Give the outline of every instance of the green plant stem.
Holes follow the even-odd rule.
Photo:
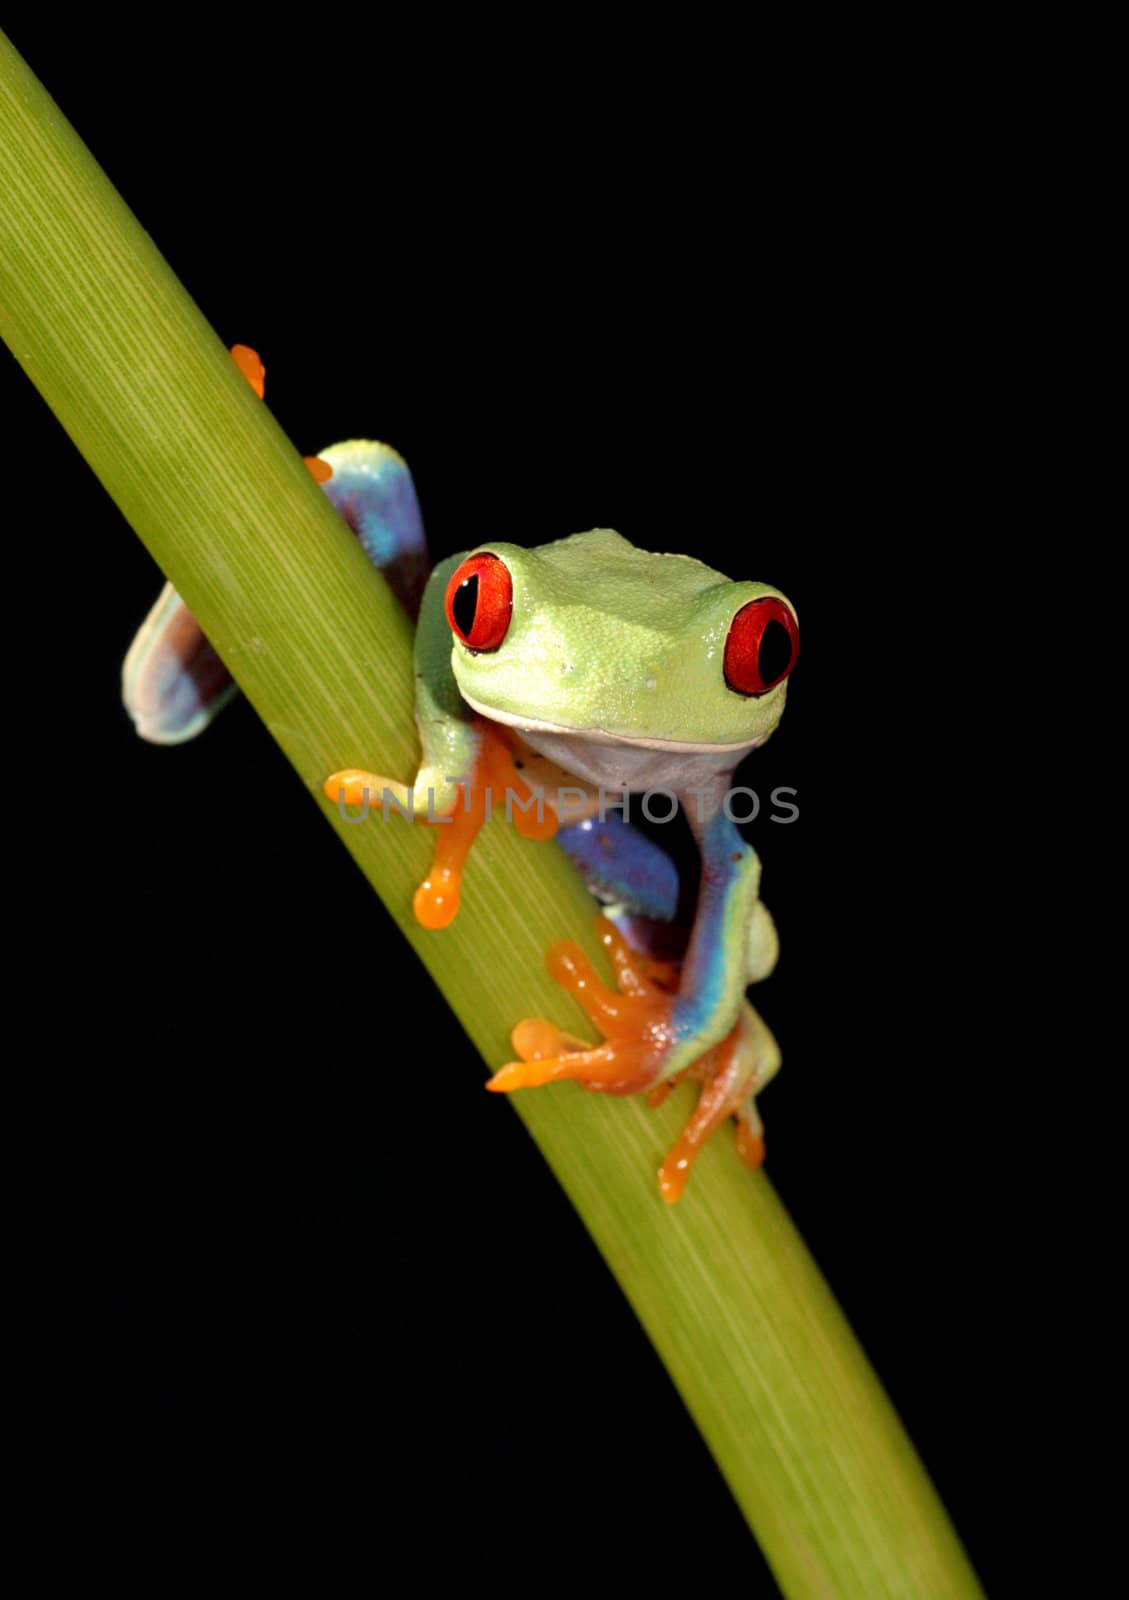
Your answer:
[[[100,479],[185,598],[323,812],[388,906],[492,1069],[509,1057],[508,1031],[519,1016],[538,1012],[579,1030],[587,1025],[542,969],[546,945],[573,936],[601,961],[591,930],[591,903],[560,850],[526,842],[499,822],[485,830],[467,872],[463,909],[451,930],[428,935],[411,918],[411,894],[430,860],[428,830],[404,826],[346,826],[320,793],[327,773],[355,763],[407,777],[416,764],[409,627],[387,588],[337,518],[287,440],[66,121],[5,40],[0,39],[0,325],[6,340]],[[766,1177],[742,1169],[729,1139],[712,1140],[679,1207],[661,1203],[653,1173],[688,1112],[687,1088],[656,1115],[642,1105],[564,1090],[524,1093],[513,1102],[599,1246],[664,1360],[789,1596],[944,1598],[981,1593],[942,1507],[878,1382]]]

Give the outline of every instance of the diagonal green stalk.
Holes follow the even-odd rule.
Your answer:
[[[34,77],[0,36],[0,330],[91,466],[196,614],[317,803],[384,900],[491,1068],[508,1058],[508,1030],[519,1015],[538,1011],[574,1029],[585,1023],[543,972],[543,949],[555,939],[571,935],[602,959],[591,933],[591,903],[562,854],[493,823],[479,842],[467,874],[464,908],[451,930],[427,935],[411,918],[411,894],[429,861],[429,838],[404,824],[347,826],[320,794],[325,774],[353,763],[407,776],[415,767],[409,628],[397,605],[149,240]],[[514,1102],[655,1343],[789,1597],[974,1596],[981,1591],[925,1472],[823,1280],[766,1178],[740,1167],[730,1141],[715,1140],[702,1157],[686,1200],[671,1210],[660,1201],[652,1173],[687,1115],[684,1089],[657,1115],[633,1101],[531,1093]]]

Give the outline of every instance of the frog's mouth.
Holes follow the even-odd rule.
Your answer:
[[[476,700],[460,686],[460,694],[471,708],[486,718],[520,731],[546,733],[564,738],[581,739],[598,744],[635,747],[677,753],[718,754],[752,751],[764,741],[761,737],[732,743],[693,742],[627,735],[598,727],[579,727],[511,714]]]

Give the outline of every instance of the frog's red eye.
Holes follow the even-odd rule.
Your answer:
[[[456,569],[448,584],[445,601],[446,616],[452,631],[470,650],[487,652],[496,650],[504,640],[511,619],[513,599],[512,580],[504,562],[492,553],[480,553],[469,558]]]
[[[726,642],[724,661],[725,678],[730,688],[746,696],[762,695],[784,680],[794,667],[799,648],[798,626],[789,607],[781,599],[768,596],[748,602],[734,617]]]

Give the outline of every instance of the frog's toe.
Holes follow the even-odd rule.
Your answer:
[[[330,774],[323,786],[323,791],[328,798],[342,805],[357,806],[368,803],[374,790],[374,785],[370,780],[371,776],[357,769],[346,769]]]
[[[736,1144],[739,1157],[752,1171],[763,1165],[765,1157],[765,1145],[763,1133],[763,1127],[750,1098],[746,1108],[737,1114],[737,1135]]]
[[[377,774],[361,769],[344,769],[333,774],[324,781],[323,790],[326,797],[342,806],[357,807],[381,807],[389,797],[402,809],[410,809],[410,797],[406,786]]]
[[[535,1062],[569,1052],[582,1052],[591,1048],[588,1044],[561,1030],[553,1024],[542,1018],[525,1018],[512,1031],[511,1042],[521,1062],[526,1063]]]
[[[677,988],[679,968],[677,962],[652,956],[632,947],[618,926],[607,917],[600,915],[595,920],[596,932],[607,952],[615,973],[617,985],[621,993],[644,993],[653,985],[670,992]]]
[[[516,1026],[511,1037],[518,1060],[503,1067],[488,1081],[487,1088],[495,1092],[511,1092],[516,1089],[535,1087],[567,1079],[578,1081],[586,1088],[621,1093],[635,1092],[647,1084],[638,1080],[638,1066],[622,1047],[607,1043],[601,1046],[593,1046],[561,1030],[544,1018],[526,1018]]]
[[[646,1088],[652,1080],[647,1076],[640,1076],[642,1069],[636,1054],[620,1045],[606,1045],[564,1050],[561,1054],[510,1063],[500,1069],[486,1084],[492,1092],[511,1092],[518,1089],[537,1087],[564,1080],[576,1080],[586,1089],[616,1094],[632,1094]],[[536,1027],[551,1027],[533,1018]]]

